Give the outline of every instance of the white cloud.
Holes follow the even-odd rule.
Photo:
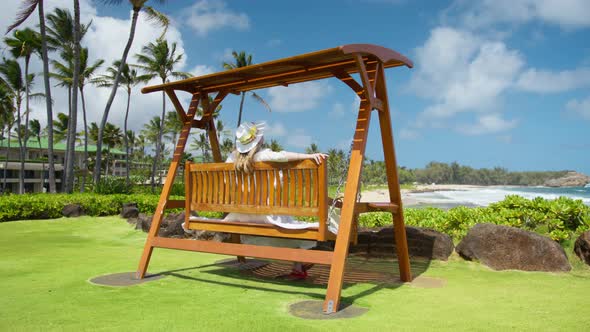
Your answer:
[[[207,35],[210,31],[226,27],[230,27],[239,30],[247,30],[250,26],[250,18],[244,13],[238,13],[228,9],[225,2],[218,0],[202,0],[185,9],[188,13],[183,17],[183,21],[187,23],[196,33],[202,36]]]
[[[521,24],[536,20],[550,24],[558,25],[565,29],[569,29],[582,28],[590,26],[590,1],[586,0],[498,0],[466,1],[456,0],[451,7],[449,12],[457,11],[461,23],[466,27],[473,29],[488,29],[492,26],[499,23]]]
[[[495,113],[487,114],[479,117],[477,122],[475,124],[458,126],[456,129],[460,132],[469,135],[477,135],[493,133],[504,131],[514,128],[517,124],[518,120],[507,120],[502,117],[502,115]]]
[[[329,116],[335,117],[336,118],[340,118],[344,116],[346,112],[345,109],[344,105],[341,103],[336,102],[333,106],[331,111],[329,112]]]
[[[277,47],[281,45],[283,43],[281,39],[270,39],[266,44],[266,46],[271,47]]]
[[[288,133],[284,125],[280,122],[276,122],[274,123],[267,123],[266,129],[265,136],[270,137],[279,137],[284,136]]]
[[[590,97],[584,98],[586,99],[580,100],[574,99],[569,101],[566,105],[566,109],[571,112],[587,120],[590,120]]]
[[[436,122],[443,118],[448,118],[460,112],[479,112],[488,111],[496,106],[501,95],[511,86],[524,63],[522,57],[517,51],[511,50],[502,42],[481,39],[466,31],[445,27],[440,27],[433,30],[429,38],[423,46],[417,49],[417,66],[418,70],[413,76],[410,82],[410,89],[421,96],[434,100],[435,104],[428,107],[418,116],[418,123]]]
[[[128,19],[121,19],[105,16],[97,16],[96,9],[89,0],[81,0],[81,22],[87,22],[92,19],[93,23],[82,42],[84,46],[89,48],[89,62],[93,62],[97,59],[105,59],[105,64],[98,70],[97,74],[101,74],[116,59],[120,58],[128,37],[130,25],[131,11]],[[129,119],[129,129],[137,131],[152,117],[161,113],[162,97],[159,93],[144,95],[140,93],[141,86],[137,86],[132,92]],[[87,84],[85,92],[88,122],[100,122],[105,105],[110,93],[110,89],[98,88]],[[127,60],[131,63],[135,62],[134,55],[139,52],[143,46],[159,37],[162,29],[154,27],[147,22],[144,15],[140,13],[133,44]],[[108,121],[122,128],[124,118],[127,98],[126,93],[121,89],[118,93],[112,106]],[[56,82],[52,81],[52,90],[54,117],[60,112],[67,113],[68,98],[66,89],[55,87]],[[16,15],[17,6],[15,1],[0,2],[0,29],[4,30]],[[185,53],[181,35],[178,29],[172,25],[168,30],[166,37],[168,41],[177,43],[176,54]],[[34,103],[32,107],[31,117],[40,120],[45,126],[46,122],[45,103]],[[46,13],[50,13],[55,7],[71,8],[71,2],[66,0],[47,2]],[[31,72],[42,73],[42,64],[35,56],[31,61]],[[32,91],[39,92],[45,91],[39,74]],[[199,65],[192,68],[193,73],[213,71],[211,67]],[[22,27],[29,26],[35,28],[38,15],[34,14]],[[78,132],[82,130],[83,124],[81,103],[79,109],[77,125]],[[188,94],[178,93],[184,107],[188,106]],[[182,61],[174,70],[185,71],[186,55]],[[172,105],[167,101],[167,111],[173,110]],[[161,83],[156,79],[146,85]],[[56,58],[55,54],[50,54],[50,58]]]
[[[420,136],[419,132],[418,131],[413,129],[404,128],[402,129],[401,129],[399,134],[401,139],[409,140],[413,140],[419,138]]]
[[[292,85],[288,87],[281,87],[283,86],[268,88],[268,94],[270,98],[269,103],[273,111],[282,112],[300,112],[310,110],[315,108],[318,106],[321,99],[332,91],[332,87],[323,81],[311,81]]]
[[[211,74],[216,72],[216,69],[211,66],[205,65],[196,65],[196,66],[189,70],[188,72],[192,74],[192,75],[196,77]]]
[[[516,84],[518,88],[526,91],[543,93],[560,92],[574,89],[590,85],[590,68],[578,68],[574,70],[554,71],[531,69],[527,70],[521,74]]]
[[[307,134],[306,133],[304,129],[298,128],[299,129],[295,129],[294,133],[290,134],[287,138],[287,145],[297,148],[304,148],[310,146],[313,141],[311,136]]]

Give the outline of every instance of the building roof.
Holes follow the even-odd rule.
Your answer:
[[[47,138],[41,138],[40,141],[41,145],[39,147],[39,141],[35,138],[29,138],[27,145],[27,149],[41,149],[46,150],[49,146]],[[62,141],[53,143],[54,151],[66,151],[66,144]],[[10,139],[10,148],[19,149],[18,140],[14,139]],[[111,154],[116,154],[125,155],[125,152],[121,150],[114,148],[110,149]],[[75,152],[84,152],[84,144],[78,144],[75,148]],[[88,152],[95,153],[96,151],[96,145],[88,144]],[[8,147],[8,143],[6,139],[2,139],[4,140],[0,140],[0,148],[4,148]]]

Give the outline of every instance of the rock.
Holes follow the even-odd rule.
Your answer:
[[[185,212],[179,213],[172,213],[167,215],[162,222],[158,235],[164,237],[184,237],[185,233],[184,229],[182,227],[185,217]]]
[[[573,171],[567,172],[567,174],[560,178],[548,180],[545,182],[545,186],[554,187],[580,187],[590,183],[590,176]]]
[[[576,239],[574,246],[574,251],[577,256],[587,264],[590,265],[590,231],[587,231],[583,233]]]
[[[516,228],[486,223],[484,224],[476,224],[456,248],[457,253],[467,260],[477,260],[493,269],[498,270],[514,269],[518,270],[531,271],[563,272],[572,270],[563,248],[557,242],[536,233]]]
[[[148,232],[151,226],[151,224],[153,216],[140,213],[137,218],[137,221],[135,229],[138,230],[143,230],[144,232]]]
[[[78,204],[67,204],[62,210],[62,215],[66,217],[78,217],[84,214],[83,208]]]
[[[408,249],[410,257],[420,257],[429,259],[448,260],[448,257],[452,254],[454,247],[451,237],[445,234],[429,229],[416,227],[406,226],[406,233],[408,244]],[[374,230],[369,229],[358,232],[358,244],[351,246],[350,252],[364,254],[370,257],[397,257],[394,229],[393,226]]]
[[[121,217],[126,218],[137,218],[139,214],[139,210],[137,206],[137,203],[124,203],[122,206]]]

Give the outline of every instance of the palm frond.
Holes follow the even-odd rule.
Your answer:
[[[21,24],[35,11],[37,6],[39,2],[39,0],[25,0],[17,13],[17,15],[16,19],[13,24],[10,25],[7,29],[5,33],[6,34],[7,34],[15,28],[19,26]]]
[[[164,37],[167,31],[170,21],[168,17],[164,14],[158,11],[152,7],[151,6],[147,6],[143,8],[144,11],[147,15],[147,21],[157,26],[160,26],[164,28],[161,35],[160,34],[160,39]]]
[[[272,112],[272,111],[269,104],[260,96],[254,92],[251,91],[251,96],[257,101],[261,104],[270,112]]]
[[[185,79],[192,77],[194,76],[190,73],[186,72],[172,72],[171,74],[173,77]]]

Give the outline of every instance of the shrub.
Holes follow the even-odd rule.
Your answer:
[[[126,179],[122,177],[108,176],[103,176],[95,187],[95,193],[104,195],[111,194],[127,194],[131,191],[129,187],[126,183]]]
[[[135,194],[129,195],[123,194],[99,195],[88,193],[78,194],[36,194],[14,195],[7,195],[0,197],[0,222],[15,220],[58,218],[62,216],[61,212],[64,206],[71,204],[77,204],[81,205],[87,215],[96,216],[103,216],[119,214],[123,203],[132,202],[136,202],[138,206],[139,211],[143,213],[153,213],[159,201],[159,196],[155,195],[141,194]],[[171,199],[182,199],[182,197],[171,197]]]

